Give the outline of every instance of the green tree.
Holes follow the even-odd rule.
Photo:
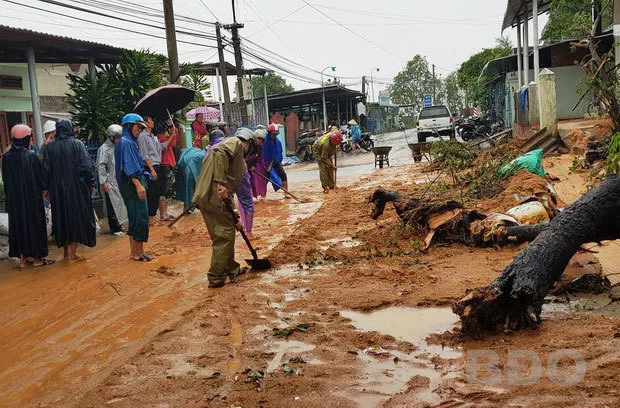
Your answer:
[[[82,77],[72,74],[68,75],[72,92],[68,97],[71,108],[70,113],[80,129],[80,137],[87,139],[103,140],[105,131],[110,124],[115,123],[119,123],[121,117],[124,112],[121,108],[119,101],[120,90],[105,70],[96,73],[96,80],[92,79],[89,71]]]
[[[262,77],[263,76],[254,76],[251,80],[254,98],[258,98],[264,95],[264,88],[266,85],[267,95],[273,95],[283,93],[291,92],[295,90],[293,86],[287,83],[283,77],[275,73],[271,72]]]
[[[464,100],[463,93],[459,86],[456,72],[451,72],[443,81],[443,86],[445,94],[445,98],[444,102],[449,108],[452,113],[455,113],[459,111],[459,109],[464,107]]]
[[[497,45],[492,48],[487,48],[471,56],[468,60],[461,64],[461,67],[457,70],[456,74],[458,86],[467,94],[467,104],[470,106],[480,106],[485,107],[488,103],[484,87],[484,83],[493,78],[480,78],[483,69],[487,63],[495,59],[501,58],[512,54],[512,44],[505,37],[501,37],[496,40]]]
[[[80,137],[87,139],[102,139],[106,128],[113,123],[119,123],[122,115],[133,110],[136,103],[150,90],[160,86],[165,83],[162,71],[167,58],[143,49],[143,51],[127,51],[123,53],[118,63],[98,66],[96,81],[91,80],[89,73],[83,77],[71,74],[67,75],[71,92],[67,94],[71,108],[71,113],[80,129]]]
[[[426,58],[416,54],[413,59],[407,62],[403,70],[394,77],[393,82],[388,88],[392,100],[395,104],[404,105],[413,105],[409,110],[416,113],[421,109],[423,102],[423,93],[432,91],[432,87],[433,77]]]
[[[555,0],[551,2],[549,14],[549,19],[542,33],[542,39],[552,42],[558,41],[564,39],[578,38],[587,35],[592,26],[592,2],[581,0]],[[598,4],[601,9],[601,19],[603,28],[607,27],[611,24],[613,11],[611,6],[612,2],[605,0],[597,0]]]
[[[204,73],[197,71],[190,71],[188,74],[181,77],[181,81],[182,85],[197,92],[194,101],[190,104],[190,108],[201,106],[205,99],[211,97],[211,85],[208,81],[208,77]]]

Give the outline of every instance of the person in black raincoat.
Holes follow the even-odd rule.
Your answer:
[[[76,254],[78,242],[90,247],[96,246],[96,222],[91,199],[91,195],[95,190],[95,182],[94,163],[90,158],[84,143],[74,138],[74,123],[68,120],[59,120],[56,125],[56,133],[55,140],[47,145],[43,157],[43,180],[44,188],[49,191],[52,214],[52,233],[59,248],[64,246],[64,260],[75,261],[81,259]]]
[[[29,149],[32,130],[24,124],[17,124],[11,130],[12,147],[2,158],[2,175],[5,191],[9,223],[9,257],[20,257],[19,267],[23,268],[28,261],[27,257],[33,257],[32,265],[36,267],[48,265],[55,261],[45,259],[48,253],[46,221],[43,200],[43,188],[41,166],[38,155]]]

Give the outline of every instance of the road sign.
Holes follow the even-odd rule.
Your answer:
[[[425,107],[429,107],[433,105],[433,101],[432,94],[430,93],[426,93],[424,94],[423,95],[423,106]]]
[[[379,91],[379,98],[378,96],[380,106],[389,106],[390,104],[390,95],[389,91],[385,90],[381,91]]]

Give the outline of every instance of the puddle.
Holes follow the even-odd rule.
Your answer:
[[[352,311],[341,311],[340,315],[350,319],[357,329],[363,331],[375,331],[392,336],[399,340],[410,342],[419,348],[415,352],[408,354],[391,350],[389,358],[360,354],[358,356],[365,366],[363,380],[350,392],[344,392],[343,395],[365,406],[374,406],[394,395],[406,390],[411,379],[418,376],[428,378],[428,386],[422,386],[415,396],[419,401],[431,404],[440,403],[440,396],[433,391],[446,379],[455,377],[459,372],[455,369],[445,368],[440,372],[430,360],[436,357],[448,360],[458,359],[463,356],[460,350],[427,344],[426,338],[433,333],[440,333],[453,328],[458,319],[449,308],[426,308],[392,307],[369,313],[363,313]],[[398,361],[394,362],[394,357],[398,357]]]
[[[419,347],[419,352],[434,354],[447,359],[457,359],[463,354],[453,349],[443,348],[427,344],[425,340],[430,334],[443,332],[452,329],[458,320],[458,316],[454,314],[450,308],[422,308],[400,307],[392,307],[369,313],[363,313],[351,311],[341,311],[340,315],[352,320],[352,324],[358,329],[364,331],[375,331],[395,337],[396,339],[409,342]]]
[[[575,294],[570,295],[570,299],[568,302],[563,298],[550,297],[545,299],[548,303],[543,304],[541,315],[543,319],[550,318],[552,313],[581,313],[603,315],[620,318],[620,303],[616,302],[611,302],[608,293],[596,294],[584,294],[579,295]]]
[[[345,248],[351,248],[363,245],[363,241],[355,240],[350,237],[343,237],[341,238],[335,238],[321,241],[320,249],[324,251],[328,249],[333,246],[339,246]]]
[[[262,273],[259,284],[274,285],[277,280],[287,278],[291,281],[304,282],[308,281],[302,278],[311,275],[313,276],[327,276],[313,271],[318,270],[325,270],[329,267],[322,265],[313,266],[312,269],[301,269],[296,265],[285,265],[283,266],[271,271]]]
[[[310,217],[315,214],[322,205],[322,201],[317,202],[299,203],[294,203],[290,204],[290,214],[287,219],[287,224],[293,224],[299,221]]]
[[[266,372],[270,373],[278,370],[281,366],[292,358],[300,355],[307,363],[323,363],[318,360],[313,360],[302,355],[302,353],[306,353],[315,349],[315,345],[310,344],[298,341],[275,341],[267,344],[268,351],[275,353],[274,357],[267,365]]]

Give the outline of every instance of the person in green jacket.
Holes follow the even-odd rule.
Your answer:
[[[212,256],[210,268],[208,272],[209,287],[216,288],[223,287],[228,276],[233,283],[240,270],[240,264],[235,261],[235,255],[234,251],[236,230],[241,230],[243,227],[240,221],[235,224],[233,217],[227,208],[227,204],[233,209],[233,195],[241,182],[246,168],[244,156],[249,147],[249,141],[246,133],[241,132],[235,137],[226,138],[218,144],[214,146],[204,161],[192,201],[200,209],[212,241]]]
[[[333,127],[331,132],[327,133],[315,141],[313,145],[313,151],[316,157],[319,168],[321,182],[324,193],[328,193],[329,189],[333,189],[336,187],[335,182],[335,171],[337,167],[333,161],[333,157],[336,153],[339,145],[342,141],[342,136],[339,131],[334,128]]]

